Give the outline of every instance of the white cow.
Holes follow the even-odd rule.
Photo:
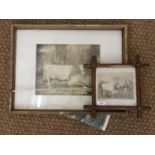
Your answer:
[[[75,76],[73,77],[78,76],[79,78],[79,74],[83,75],[82,74],[84,73],[84,69],[83,65],[81,65],[75,66],[79,68],[80,73],[78,73],[74,72],[73,73],[73,69],[76,67],[72,65],[63,65],[47,64],[49,65],[44,65],[43,70],[43,80],[46,81],[47,81],[47,86],[50,87],[52,79],[53,80],[59,80],[63,81],[64,80],[69,81],[71,78],[71,76]],[[72,82],[68,82],[70,86],[72,83]]]
[[[110,94],[113,95],[117,93],[118,93],[119,89],[123,89],[124,85],[124,83],[122,82],[118,82],[116,87],[116,83],[114,81],[112,84],[112,81],[110,85],[109,82],[102,82],[100,86],[101,90],[104,96],[106,92],[112,93]],[[117,86],[117,90],[116,88]]]
[[[116,89],[115,91],[113,84],[110,85],[109,82],[102,82],[100,86],[103,96],[105,96],[108,92],[108,95],[113,95],[118,92],[117,91]]]

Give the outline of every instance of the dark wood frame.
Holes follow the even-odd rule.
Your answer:
[[[28,109],[18,110],[14,108],[14,101],[15,97],[14,93],[15,87],[15,81],[16,63],[16,31],[19,30],[29,30],[33,29],[40,30],[122,30],[122,59],[123,63],[127,63],[128,62],[127,45],[127,33],[128,29],[127,25],[101,25],[103,24],[97,25],[93,25],[87,24],[83,25],[73,24],[67,25],[69,24],[50,25],[34,25],[18,24],[14,24],[16,25],[12,25],[11,30],[11,54],[12,52],[10,64],[11,66],[11,77],[10,81],[11,85],[10,102],[10,110],[11,112],[20,114],[24,113],[29,114],[27,113],[32,113],[37,112],[37,114],[42,113],[50,114],[57,113],[71,114],[80,113],[89,113],[92,111],[88,109],[80,110],[38,110],[36,109],[32,110]]]
[[[147,106],[142,106],[141,99],[141,90],[140,79],[140,75],[141,67],[144,67],[149,65],[147,64],[142,64],[140,60],[140,57],[138,56],[135,57],[135,64],[131,65],[127,64],[101,64],[97,63],[97,61],[96,56],[93,56],[92,59],[91,64],[85,64],[85,68],[90,69],[91,69],[92,77],[92,105],[85,105],[84,108],[86,110],[91,110],[92,112],[92,117],[96,117],[97,112],[122,112],[137,111],[137,116],[138,118],[142,118],[142,110],[148,109],[150,110],[151,108]],[[136,73],[136,91],[137,101],[136,106],[111,106],[103,105],[105,106],[97,105],[96,102],[96,68],[103,68],[105,67],[119,67],[117,68],[124,67],[135,67]]]

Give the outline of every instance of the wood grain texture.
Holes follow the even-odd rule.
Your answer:
[[[154,105],[155,97],[155,58],[155,20],[0,20],[0,89],[0,134],[155,134],[155,103]],[[142,103],[144,105],[153,107],[151,111],[143,111],[143,118],[140,120],[136,118],[136,114],[132,113],[124,114],[113,114],[111,118],[108,126],[106,132],[103,132],[88,126],[72,120],[67,119],[63,116],[52,115],[44,114],[34,114],[28,115],[24,114],[16,115],[11,115],[9,111],[9,98],[10,94],[9,90],[11,86],[10,86],[9,82],[10,76],[10,64],[9,60],[11,48],[11,24],[128,24],[128,50],[129,62],[133,64],[135,57],[138,53],[141,57],[141,61],[151,64],[148,69],[142,69],[141,83]]]

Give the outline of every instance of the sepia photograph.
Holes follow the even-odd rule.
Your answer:
[[[109,70],[108,71],[103,69],[103,72],[98,72],[97,75],[96,85],[97,91],[97,99],[98,101],[111,100],[134,100],[136,95],[136,88],[135,72],[131,71],[127,71],[127,69],[125,68],[109,68]]]
[[[37,44],[36,59],[36,95],[90,95],[91,93],[91,74],[90,70],[86,69],[84,69],[84,64],[89,64],[91,60],[92,56],[97,56],[98,61],[99,61],[100,55],[100,45],[74,44]]]

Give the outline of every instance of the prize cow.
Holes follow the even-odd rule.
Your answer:
[[[45,65],[43,68],[43,80],[47,82],[47,87],[53,86],[52,85],[52,80],[57,80],[64,81],[64,80],[68,82],[68,85],[77,85],[79,80],[80,80],[81,76],[84,74],[84,70],[83,65],[79,65],[75,66],[71,65],[62,65],[48,64],[50,65]]]

